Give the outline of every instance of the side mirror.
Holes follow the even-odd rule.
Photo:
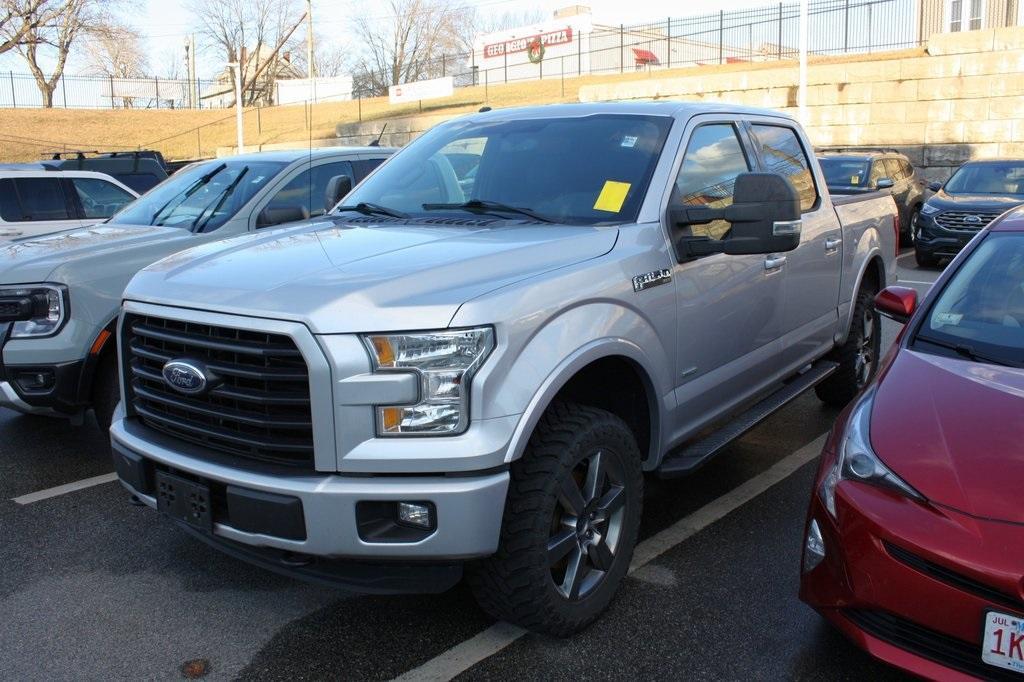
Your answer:
[[[306,208],[302,206],[295,205],[293,206],[279,206],[275,207],[269,206],[263,209],[257,217],[256,228],[262,228],[269,227],[291,222],[301,221],[309,218],[309,213]]]
[[[732,255],[766,254],[792,251],[799,245],[802,224],[799,192],[788,179],[776,173],[744,173],[736,177],[734,188],[734,204],[724,208],[710,208],[702,206],[678,206],[669,210],[669,218],[674,226],[688,226],[708,223],[715,220],[725,220],[733,225],[729,235],[725,240],[714,240],[703,237],[683,237],[679,242],[680,253],[691,258],[717,253]]]
[[[351,191],[353,186],[351,178],[346,175],[339,175],[331,178],[326,185],[324,200],[324,210],[328,212],[335,206]]]
[[[894,184],[893,180],[887,177],[883,177],[877,181],[876,186],[878,190],[888,189],[893,188]]]
[[[942,188],[942,183],[938,182],[930,182],[928,185],[928,189],[934,192],[939,192]]]
[[[874,303],[875,309],[881,314],[903,324],[907,322],[913,314],[917,306],[917,292],[913,288],[898,286],[891,286],[884,289],[875,296]]]

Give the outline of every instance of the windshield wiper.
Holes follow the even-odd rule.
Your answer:
[[[216,202],[211,202],[212,210],[209,207],[201,211],[190,228],[200,233],[206,225],[223,205],[226,200],[232,193],[249,170],[248,165],[239,172],[239,173],[233,181],[222,190]],[[209,214],[203,219],[204,214],[209,210]]]
[[[333,212],[350,211],[357,212],[366,215],[383,215],[395,218],[404,219],[409,218],[409,215],[400,211],[373,203],[365,202],[361,202],[354,205],[348,206],[339,206],[335,208]]]
[[[216,175],[227,167],[227,164],[222,163],[206,174],[199,178],[182,193],[174,196],[156,211],[151,219],[151,225],[159,225],[159,219],[175,200],[181,197],[174,207],[175,208],[185,201],[197,191],[208,183]]]
[[[949,342],[931,337],[918,334],[915,340],[920,340],[955,352],[960,356],[973,361],[979,361],[1002,366],[1020,366],[1013,364],[1011,360],[996,358],[985,354],[979,353],[969,344]]]
[[[424,210],[463,210],[475,213],[511,213],[525,216],[542,223],[553,223],[558,222],[553,219],[535,212],[528,208],[516,207],[494,201],[474,199],[461,203],[428,203],[422,205]]]

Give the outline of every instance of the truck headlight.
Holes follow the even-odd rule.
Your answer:
[[[874,395],[873,391],[864,395],[852,411],[845,428],[845,432],[839,445],[835,461],[825,477],[819,490],[819,494],[823,503],[832,517],[836,518],[835,493],[839,482],[844,480],[857,481],[889,488],[919,502],[925,501],[924,497],[890,470],[875,454],[870,443],[870,416]]]
[[[493,328],[480,328],[404,334],[372,334],[363,337],[372,359],[375,371],[401,371],[418,373],[420,382],[419,402],[412,405],[376,406],[377,430],[380,436],[418,435],[454,435],[467,430],[469,419],[469,394],[473,375],[494,347]]]
[[[0,322],[8,321],[13,323],[10,334],[11,338],[26,338],[51,336],[60,331],[67,318],[69,307],[69,297],[67,287],[57,284],[29,284],[25,285],[0,287]]]

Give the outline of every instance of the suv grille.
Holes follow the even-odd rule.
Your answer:
[[[138,315],[128,315],[124,322],[122,343],[125,349],[126,399],[140,420],[149,427],[214,450],[249,459],[313,468],[313,442],[308,371],[305,362],[293,341],[287,336],[190,323]],[[177,358],[203,362],[218,379],[216,386],[199,395],[185,395],[170,387],[161,374],[164,364]]]
[[[996,213],[962,212],[954,212],[940,213],[935,219],[936,223],[941,227],[946,229],[978,231],[984,228],[996,218],[1000,214]]]

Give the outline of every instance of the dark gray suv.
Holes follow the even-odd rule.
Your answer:
[[[890,188],[899,212],[901,245],[911,245],[914,241],[914,231],[912,227],[915,223],[925,199],[926,182],[916,171],[905,155],[894,151],[863,149],[831,149],[818,151],[818,158],[829,189],[833,195],[854,194]]]

